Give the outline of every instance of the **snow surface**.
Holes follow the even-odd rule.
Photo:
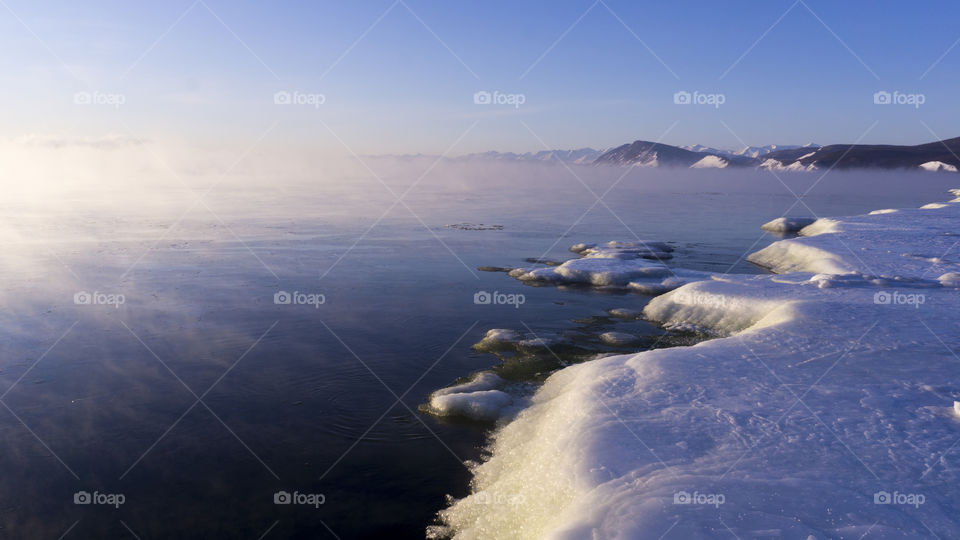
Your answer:
[[[548,378],[524,411],[494,434],[489,459],[473,467],[473,494],[451,503],[429,535],[453,534],[457,538],[641,539],[646,538],[879,538],[956,537],[960,528],[960,382],[956,351],[960,346],[960,249],[960,205],[818,221],[810,236],[779,241],[750,257],[781,275],[713,275],[652,299],[643,312],[652,321],[713,329],[724,336],[689,347],[677,347],[609,357],[564,368]]]

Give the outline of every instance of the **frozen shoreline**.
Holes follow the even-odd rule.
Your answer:
[[[960,348],[960,291],[960,199],[915,209],[817,221],[801,231],[802,237],[779,241],[749,257],[779,274],[757,276],[729,275],[693,282],[653,299],[643,312],[648,319],[664,324],[704,327],[727,336],[700,344],[611,357],[563,369],[550,377],[525,410],[494,434],[491,458],[475,468],[473,494],[440,513],[442,518],[456,538],[709,538],[717,535],[807,537],[884,537],[949,536],[960,530],[960,444],[960,424],[952,405],[960,396],[959,360],[952,351]],[[883,504],[884,492],[894,501]]]

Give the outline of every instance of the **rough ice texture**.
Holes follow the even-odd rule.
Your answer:
[[[474,468],[474,495],[456,501],[440,515],[447,528],[433,529],[430,534],[453,533],[456,538],[632,539],[637,538],[862,538],[956,537],[960,527],[960,420],[956,415],[960,392],[955,351],[960,348],[959,291],[960,254],[952,248],[959,238],[960,203],[943,207],[831,220],[814,236],[779,241],[752,257],[783,275],[728,276],[694,282],[652,300],[645,309],[646,317],[664,323],[711,328],[726,336],[699,344],[610,357],[565,368],[550,377],[526,409],[494,435],[491,458]],[[875,494],[924,495],[923,505],[875,504]]]
[[[763,224],[760,228],[773,232],[797,232],[815,222],[817,218],[801,217],[780,217]]]
[[[672,247],[662,242],[613,242],[605,244],[574,244],[569,251],[580,254],[581,258],[569,260],[558,266],[533,268],[517,268],[507,274],[522,281],[551,283],[559,285],[571,284],[613,288],[628,288],[644,294],[660,294],[693,280],[706,278],[707,273],[669,267],[661,261],[671,258]]]

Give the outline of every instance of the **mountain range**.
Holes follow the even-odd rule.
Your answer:
[[[958,172],[960,165],[960,137],[916,145],[837,144],[822,146],[816,144],[749,146],[736,150],[723,150],[699,145],[675,146],[662,143],[639,140],[606,150],[587,148],[519,153],[494,151],[469,154],[448,159],[460,161],[558,162],[567,164],[650,167],[715,168],[753,168],[780,171],[808,171],[832,169],[924,170],[938,172]],[[416,155],[394,156],[406,159],[430,156]]]

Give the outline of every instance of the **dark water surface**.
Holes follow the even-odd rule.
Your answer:
[[[489,426],[433,418],[416,410],[431,391],[499,361],[470,349],[489,328],[536,331],[656,331],[642,323],[597,319],[610,308],[642,309],[646,296],[525,286],[503,274],[476,271],[477,266],[519,266],[528,257],[572,258],[566,248],[577,242],[647,239],[673,242],[676,266],[721,272],[760,272],[741,258],[776,239],[760,232],[759,224],[782,214],[796,199],[774,178],[764,175],[752,180],[754,189],[718,187],[727,176],[700,175],[700,185],[672,191],[668,182],[653,190],[629,177],[600,203],[562,169],[553,168],[557,184],[521,189],[506,183],[469,190],[424,186],[376,222],[394,200],[369,183],[348,198],[339,191],[220,193],[211,196],[213,215],[200,206],[177,222],[185,207],[103,206],[105,194],[79,194],[70,212],[38,204],[28,209],[8,201],[3,208],[12,225],[3,267],[0,354],[0,538],[69,538],[420,538],[447,495],[464,496],[470,477],[464,461],[479,459]],[[941,179],[911,190],[837,189],[822,185],[804,201],[820,215],[847,214],[945,199]],[[525,294],[523,306],[474,305],[473,295],[481,290]],[[322,506],[273,504],[278,491],[324,495]],[[325,295],[320,306],[274,304],[278,291]],[[75,304],[74,295],[83,291],[125,296],[121,306]],[[123,495],[121,506],[73,504],[79,492]],[[503,230],[465,230],[443,226],[463,222],[503,225]],[[800,205],[790,215],[811,214]]]

